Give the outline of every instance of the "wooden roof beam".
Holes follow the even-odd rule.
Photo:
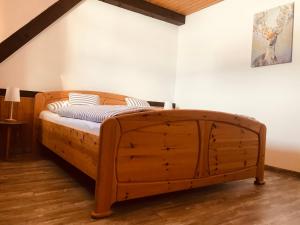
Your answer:
[[[181,25],[185,24],[185,15],[180,14],[170,10],[154,4],[147,2],[143,0],[98,0],[100,1],[114,5],[128,10],[148,16],[176,25]]]
[[[63,15],[80,2],[82,0],[59,0],[44,11],[32,20],[10,36],[6,39],[0,43],[0,63],[2,62],[19,49],[36,36]]]
[[[43,12],[10,36],[6,39],[0,43],[0,63],[2,62],[27,43],[59,18],[80,2],[83,0],[59,0],[48,8]],[[181,25],[185,23],[185,16],[164,8],[142,0],[98,0],[126,9],[170,23],[177,25]]]

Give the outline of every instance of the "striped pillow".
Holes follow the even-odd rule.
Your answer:
[[[128,106],[143,107],[150,107],[150,105],[147,101],[135,98],[128,97],[126,98],[125,99],[125,100]]]
[[[48,110],[54,113],[57,113],[60,109],[65,107],[70,106],[70,104],[68,100],[63,100],[65,101],[58,101],[51,103],[47,105]]]
[[[69,101],[71,105],[99,105],[100,103],[100,97],[97,95],[84,94],[76,93],[69,93]]]
[[[124,114],[139,112],[151,111],[152,109],[149,107],[144,108],[140,107],[136,107],[121,105],[72,105],[66,108],[62,108],[58,111],[58,115],[69,118],[84,120],[98,123],[102,123],[105,120],[111,117],[119,115]]]

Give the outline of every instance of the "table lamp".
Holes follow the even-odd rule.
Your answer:
[[[14,88],[10,87],[6,89],[6,92],[4,101],[10,102],[10,115],[8,119],[5,120],[7,121],[15,121],[17,120],[13,119],[13,107],[15,102],[20,102],[20,89],[18,88]]]
[[[164,103],[164,108],[165,110],[169,110],[173,109],[173,104],[171,102],[167,101]]]

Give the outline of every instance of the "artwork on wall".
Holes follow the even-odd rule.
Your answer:
[[[272,65],[292,62],[293,35],[294,17],[294,3],[284,5],[276,8],[256,14],[254,20],[253,38],[252,55],[252,67],[256,67]]]

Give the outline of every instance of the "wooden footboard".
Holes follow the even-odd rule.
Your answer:
[[[266,134],[266,126],[257,121],[241,116],[217,112],[190,110],[174,110],[142,113],[120,116],[108,120],[102,125],[100,135],[100,145],[96,186],[96,208],[92,215],[95,219],[110,215],[111,211],[111,206],[114,202],[153,195],[205,186],[224,182],[249,178],[256,178],[256,184],[264,184],[264,161]]]

